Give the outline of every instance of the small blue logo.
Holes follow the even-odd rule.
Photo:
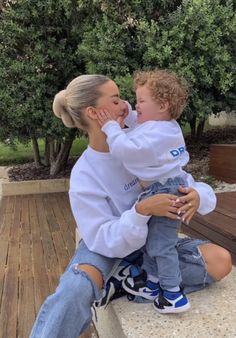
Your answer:
[[[173,157],[175,157],[179,156],[185,152],[186,150],[186,146],[182,146],[176,149],[171,150],[170,152]]]

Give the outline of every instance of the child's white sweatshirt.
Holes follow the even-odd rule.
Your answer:
[[[115,121],[109,121],[102,127],[102,131],[107,135],[107,141],[111,154],[116,158],[121,160],[125,167],[142,181],[153,182],[157,181],[163,183],[169,178],[173,178],[177,176],[186,177],[186,173],[181,169],[189,162],[189,155],[186,149],[185,143],[181,128],[175,120],[169,121],[148,121],[144,123],[135,125],[135,128],[125,129],[121,129],[120,125]]]
[[[120,160],[116,159],[109,153],[104,153],[98,152],[89,147],[79,159],[72,170],[70,181],[70,189],[69,194],[72,211],[81,235],[90,250],[109,257],[124,257],[145,245],[148,228],[147,223],[150,217],[141,215],[136,212],[134,205],[141,190],[137,177],[129,172],[123,165]],[[216,200],[214,192],[207,184],[195,182],[190,174],[187,179],[189,186],[193,187],[199,192],[200,198],[200,206],[198,211],[202,214],[206,214],[215,208]]]

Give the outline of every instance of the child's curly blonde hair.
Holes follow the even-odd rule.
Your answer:
[[[136,72],[134,78],[135,90],[141,86],[147,85],[151,92],[152,97],[155,101],[160,102],[169,102],[169,112],[172,119],[178,119],[186,106],[188,97],[189,89],[186,80],[177,76],[177,74],[171,71],[163,69],[164,70],[158,69],[150,71],[144,71]]]

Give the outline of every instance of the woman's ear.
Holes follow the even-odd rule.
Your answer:
[[[95,108],[91,106],[87,107],[85,112],[86,116],[92,120],[96,120],[97,118],[96,108]]]

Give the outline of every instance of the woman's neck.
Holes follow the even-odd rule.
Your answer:
[[[99,152],[109,152],[109,147],[106,141],[106,135],[100,130],[95,133],[89,133],[88,131],[89,141],[89,146],[95,150]]]

